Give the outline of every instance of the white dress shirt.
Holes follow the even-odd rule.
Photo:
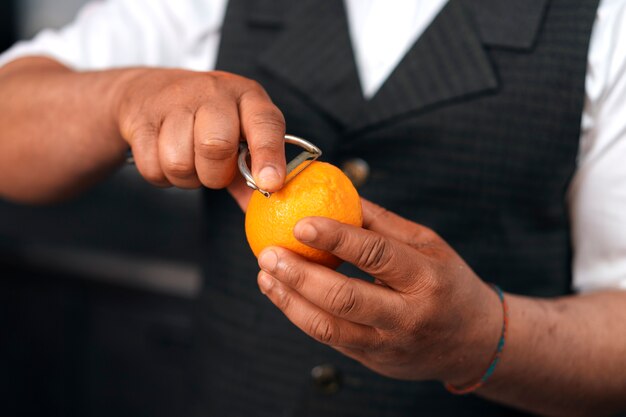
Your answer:
[[[601,0],[592,34],[585,87],[586,93],[577,169],[566,198],[570,211],[574,252],[573,285],[577,291],[626,288],[626,41],[626,2],[622,0]],[[90,3],[82,9],[74,22],[59,30],[45,30],[31,41],[19,43],[0,56],[0,66],[20,57],[36,55],[49,56],[76,70],[91,70],[140,65],[183,68],[204,71],[214,69],[227,0],[108,0]],[[364,96],[371,97],[378,90],[407,51],[448,0],[345,0],[355,58]]]

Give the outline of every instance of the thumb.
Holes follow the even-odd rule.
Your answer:
[[[415,284],[415,280],[428,260],[421,254],[409,246],[398,241],[384,236],[378,233],[358,227],[341,223],[332,219],[321,217],[308,217],[297,223],[294,229],[294,236],[303,243],[312,247],[329,252],[342,259],[356,266],[360,269],[376,278],[391,288],[401,291]]]

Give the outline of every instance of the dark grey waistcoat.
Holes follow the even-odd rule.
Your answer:
[[[362,99],[343,4],[341,0],[231,0],[226,15],[217,68],[258,80],[285,114],[288,132],[309,139],[324,150],[324,159],[338,165],[357,157],[366,161],[372,171],[358,192],[370,200],[439,232],[464,258],[482,279],[496,283],[509,292],[538,296],[553,296],[569,292],[571,277],[571,247],[565,193],[576,166],[588,44],[597,4],[596,0],[451,0],[418,40],[372,100]],[[508,416],[524,415],[472,396],[456,397],[449,394],[437,383],[396,381],[379,376],[298,331],[256,288],[257,262],[245,242],[243,215],[226,192],[206,192],[207,278],[198,308],[200,347],[198,354],[198,413],[207,416]],[[323,364],[321,376],[311,377],[311,369]]]

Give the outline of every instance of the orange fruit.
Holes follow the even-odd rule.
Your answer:
[[[257,192],[253,193],[246,212],[245,225],[247,240],[252,250],[257,257],[263,249],[269,246],[281,246],[313,261],[335,269],[342,261],[330,253],[313,248],[298,241],[293,234],[293,229],[298,221],[307,216],[319,216],[331,218],[340,222],[362,227],[362,210],[359,195],[348,177],[339,168],[327,163],[314,161],[298,174],[280,190],[274,193],[268,198]]]

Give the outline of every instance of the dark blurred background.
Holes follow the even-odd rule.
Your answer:
[[[10,1],[8,0],[0,4],[0,50],[3,51],[11,45],[17,36],[16,23],[15,1]]]
[[[0,200],[0,416],[105,416],[115,415],[152,416],[186,414],[183,410],[168,409],[168,404],[185,404],[187,370],[192,328],[190,316],[191,304],[200,287],[198,260],[200,256],[200,201],[198,192],[153,189],[141,179],[132,166],[124,167],[99,186],[72,201],[49,207],[24,207]],[[84,0],[2,0],[0,4],[0,50],[4,51],[17,40],[31,37],[44,27],[59,27],[72,19]]]

